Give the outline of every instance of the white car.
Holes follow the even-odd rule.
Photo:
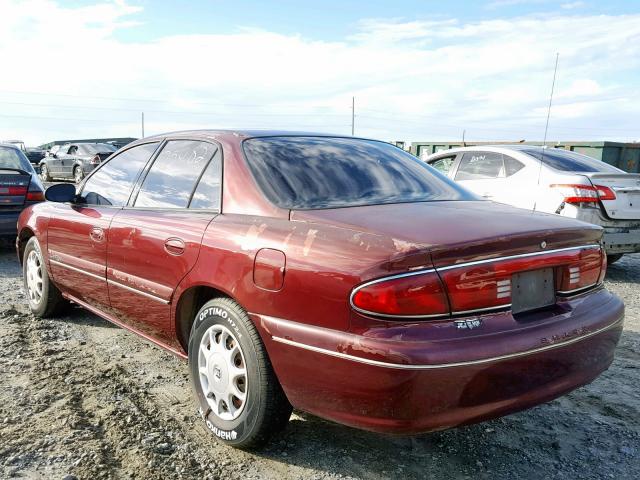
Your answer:
[[[557,214],[602,226],[605,231],[603,239],[610,263],[616,262],[624,253],[640,252],[640,175],[627,173],[604,162],[571,151],[522,144],[518,145],[483,146],[458,148],[442,151],[427,157],[425,161],[430,165],[479,195],[491,200],[527,209]]]

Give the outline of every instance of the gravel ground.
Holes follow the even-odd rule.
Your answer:
[[[311,478],[318,479],[349,478],[379,479],[386,478],[502,479],[521,478],[640,478],[640,397],[636,391],[640,381],[640,255],[628,256],[610,268],[606,286],[622,297],[627,305],[626,327],[613,366],[593,383],[550,403],[495,421],[412,438],[389,437],[342,427],[296,411],[288,427],[266,450],[250,454],[218,444],[200,423],[189,391],[186,363],[79,308],[53,320],[38,320],[27,312],[18,263],[12,247],[4,247],[0,254],[0,478],[72,479],[119,478],[163,479],[168,478]]]

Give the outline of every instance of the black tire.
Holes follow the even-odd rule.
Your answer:
[[[42,164],[40,168],[40,176],[42,180],[43,181],[48,182],[52,181],[52,177],[51,177],[46,164]]]
[[[280,431],[287,425],[292,409],[276,377],[259,334],[243,308],[230,298],[216,298],[206,303],[199,311],[192,327],[188,346],[189,368],[192,388],[200,407],[200,413],[208,429],[221,442],[238,448],[249,449],[257,448],[265,444],[276,432]],[[199,367],[200,346],[204,336],[212,327],[226,329],[237,339],[246,371],[245,400],[238,417],[234,419],[224,419],[213,410],[204,392]],[[226,370],[222,377],[228,382],[229,377]],[[216,377],[221,378],[219,369]]]
[[[54,285],[49,276],[45,261],[37,238],[33,236],[28,241],[23,254],[23,281],[28,303],[33,314],[38,317],[45,318],[53,316],[61,311],[69,303],[63,298],[59,289]],[[27,276],[28,276],[28,264],[31,252],[35,252],[36,257],[39,257],[40,261],[42,288],[39,301],[35,300],[30,293]]]
[[[609,254],[611,255],[607,255],[607,264],[609,265],[613,264],[622,258],[624,254]]]
[[[79,166],[75,166],[73,170],[73,178],[75,183],[78,184],[82,181],[84,177],[84,173],[83,169]]]

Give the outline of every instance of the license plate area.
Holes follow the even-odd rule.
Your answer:
[[[554,268],[541,269],[513,274],[511,281],[512,303],[512,313],[515,314],[542,308],[555,304],[556,300],[555,293]]]

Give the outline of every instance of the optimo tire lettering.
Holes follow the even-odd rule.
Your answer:
[[[225,309],[218,307],[211,307],[200,313],[198,320],[200,321],[204,320],[207,316],[217,316],[222,318],[228,322],[240,339],[242,334],[234,321],[230,318],[228,313]]]

